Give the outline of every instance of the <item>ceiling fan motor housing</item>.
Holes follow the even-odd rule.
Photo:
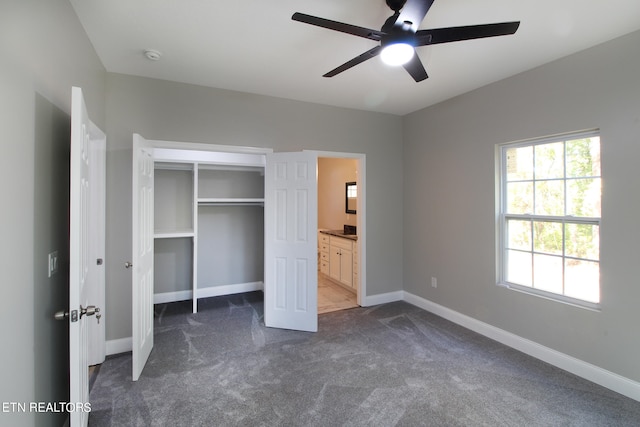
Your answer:
[[[414,35],[411,31],[397,30],[383,37],[381,41],[381,47],[384,48],[390,45],[395,44],[408,44],[415,48],[415,39]]]
[[[404,6],[406,2],[406,0],[386,0],[386,4],[395,12],[397,12],[401,10]]]

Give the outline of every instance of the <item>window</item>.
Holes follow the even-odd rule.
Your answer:
[[[499,250],[498,283],[504,286],[567,302],[595,308],[600,303],[599,245],[601,208],[600,136],[596,131],[547,139],[499,145]]]

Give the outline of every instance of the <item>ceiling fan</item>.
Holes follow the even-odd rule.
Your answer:
[[[386,3],[395,13],[387,19],[381,29],[377,30],[361,27],[300,13],[295,13],[291,16],[293,20],[341,32],[369,39],[380,44],[323,75],[323,77],[332,77],[376,56],[381,55],[383,61],[391,65],[402,65],[416,82],[424,81],[428,76],[423,64],[415,52],[415,47],[496,36],[514,34],[520,25],[520,21],[480,25],[464,26],[422,30],[417,29],[426,15],[434,0],[386,0]]]

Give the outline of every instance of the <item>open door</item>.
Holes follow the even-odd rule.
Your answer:
[[[132,213],[132,262],[126,265],[132,268],[132,380],[137,382],[153,347],[153,331],[154,235],[154,164],[151,144],[139,135],[134,133],[133,138]]]
[[[312,152],[267,154],[265,177],[265,254],[264,317],[266,326],[288,329],[317,332],[317,206],[317,154]]]
[[[89,296],[90,288],[95,285],[91,280],[90,272],[92,263],[90,242],[94,225],[90,213],[92,188],[91,163],[92,150],[90,146],[93,141],[106,141],[105,134],[90,121],[80,88],[72,87],[72,94],[70,168],[70,253],[69,276],[69,310],[56,313],[56,319],[69,319],[70,345],[70,402],[89,403],[89,383],[88,378],[89,356],[89,315],[100,315],[99,308],[92,305]],[[70,411],[70,427],[86,426],[88,422],[88,412],[80,411]]]
[[[91,235],[89,241],[90,248],[89,279],[91,285],[89,289],[89,300],[95,305],[102,309],[96,316],[105,316],[105,266],[104,261],[106,249],[106,163],[106,138],[91,138],[89,163],[90,171],[90,182],[91,190],[90,201]],[[89,322],[89,358],[88,362],[90,366],[103,363],[106,357],[106,346],[105,321]]]

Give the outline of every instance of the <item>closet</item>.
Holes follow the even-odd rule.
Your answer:
[[[318,324],[317,295],[317,217],[318,211],[317,176],[318,152],[312,151],[274,153],[272,149],[152,140],[147,140],[138,134],[133,134],[132,167],[132,259],[124,264],[132,271],[132,379],[137,380],[153,347],[154,302],[191,300],[193,312],[197,312],[200,298],[264,289],[264,325],[270,327],[315,332]],[[364,217],[359,215],[358,224],[361,230]],[[362,290],[365,282],[363,276],[360,281]],[[364,172],[364,156],[360,161]]]
[[[154,204],[153,208],[154,226],[154,304],[192,299],[193,312],[197,312],[197,300],[201,298],[263,289],[264,273],[264,182],[265,154],[245,154],[192,150],[154,148]]]

